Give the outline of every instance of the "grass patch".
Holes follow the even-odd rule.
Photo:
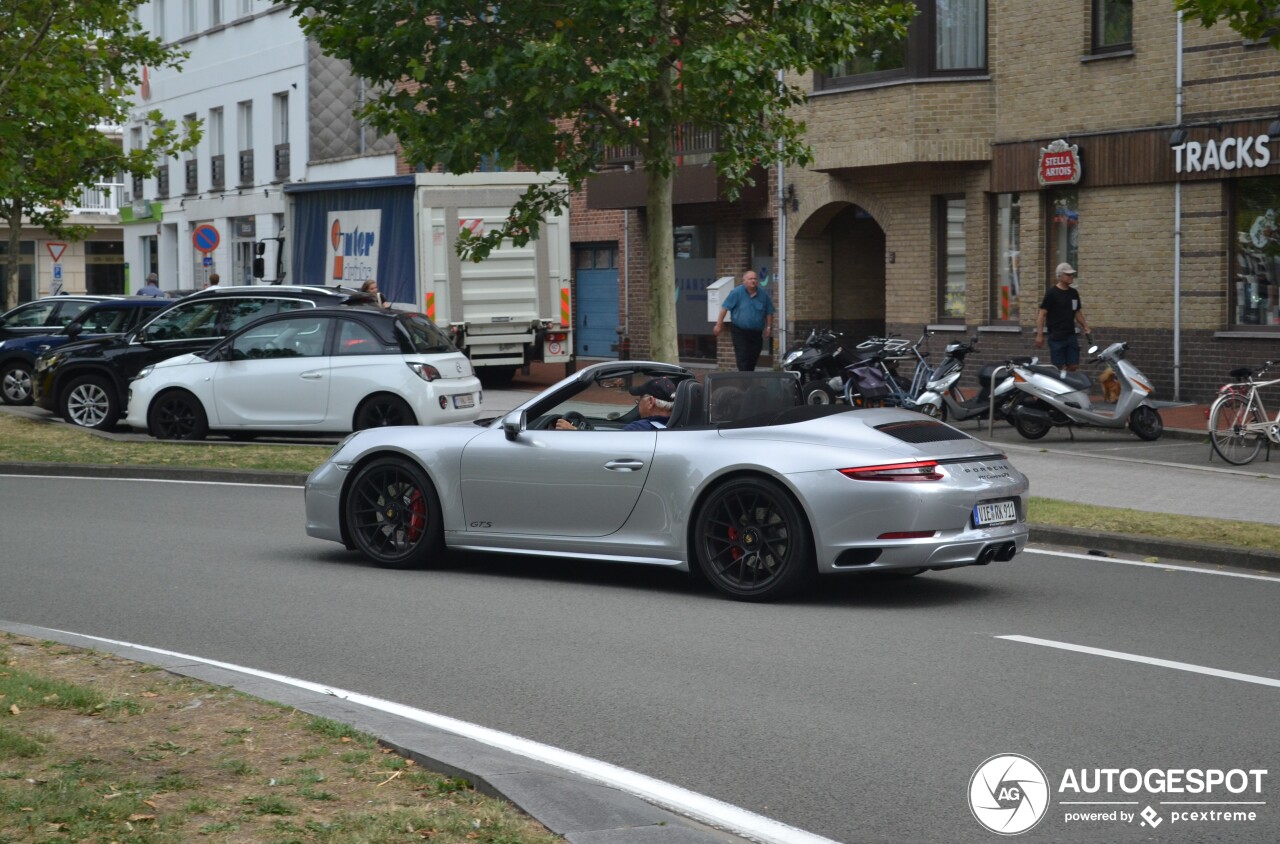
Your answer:
[[[1131,509],[1103,507],[1032,496],[1029,503],[1028,521],[1033,524],[1070,528],[1094,532],[1147,536],[1171,540],[1201,542],[1258,550],[1280,551],[1280,526],[1255,523],[1149,512]]]
[[[53,425],[0,413],[0,462],[20,462],[116,465],[139,465],[283,471],[309,473],[323,462],[331,450],[329,445],[303,446],[249,445],[226,443],[116,442],[70,426]]]

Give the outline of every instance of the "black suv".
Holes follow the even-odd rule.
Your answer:
[[[345,288],[289,286],[212,287],[177,301],[139,329],[120,338],[71,343],[41,355],[36,361],[32,384],[34,402],[41,407],[59,414],[71,424],[108,431],[122,417],[128,397],[128,384],[143,367],[182,354],[204,351],[232,332],[255,319],[290,310],[334,305],[375,306],[372,296]]]
[[[92,304],[59,331],[55,327],[33,336],[11,337],[0,341],[0,400],[9,405],[24,405],[31,403],[31,381],[36,356],[74,341],[121,336],[140,326],[173,303],[151,297],[117,298]]]

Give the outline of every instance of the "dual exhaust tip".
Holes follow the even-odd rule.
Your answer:
[[[985,546],[979,554],[976,560],[976,565],[986,565],[992,562],[1006,562],[1012,560],[1017,552],[1016,543],[1011,541],[1002,543]]]

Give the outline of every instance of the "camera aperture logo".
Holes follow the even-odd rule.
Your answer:
[[[990,831],[1003,835],[1017,835],[1033,828],[1045,815],[1049,806],[1049,790],[1047,777],[1042,769],[1031,759],[1017,754],[999,754],[984,761],[974,772],[970,780],[968,796],[970,808],[976,820]]]

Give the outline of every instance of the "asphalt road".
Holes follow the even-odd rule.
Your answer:
[[[842,842],[990,842],[998,838],[977,825],[966,798],[974,768],[996,753],[1022,753],[1041,765],[1055,790],[1066,769],[1267,769],[1260,794],[1061,794],[1026,841],[1280,841],[1279,629],[1275,623],[1280,578],[1237,578],[1031,551],[1010,562],[893,582],[837,581],[798,603],[758,607],[721,600],[670,571],[460,554],[440,571],[392,572],[369,567],[353,554],[303,535],[301,490],[156,482],[0,477],[0,619],[137,642],[332,684],[493,727],[644,772]],[[1159,830],[1116,821],[1065,822],[1068,810],[1223,809],[1162,805],[1163,800],[1256,801],[1254,822],[1163,821]],[[1061,805],[1070,799],[1128,801],[1130,806],[1081,807]],[[1064,645],[1124,653],[1146,662],[1066,649]]]

